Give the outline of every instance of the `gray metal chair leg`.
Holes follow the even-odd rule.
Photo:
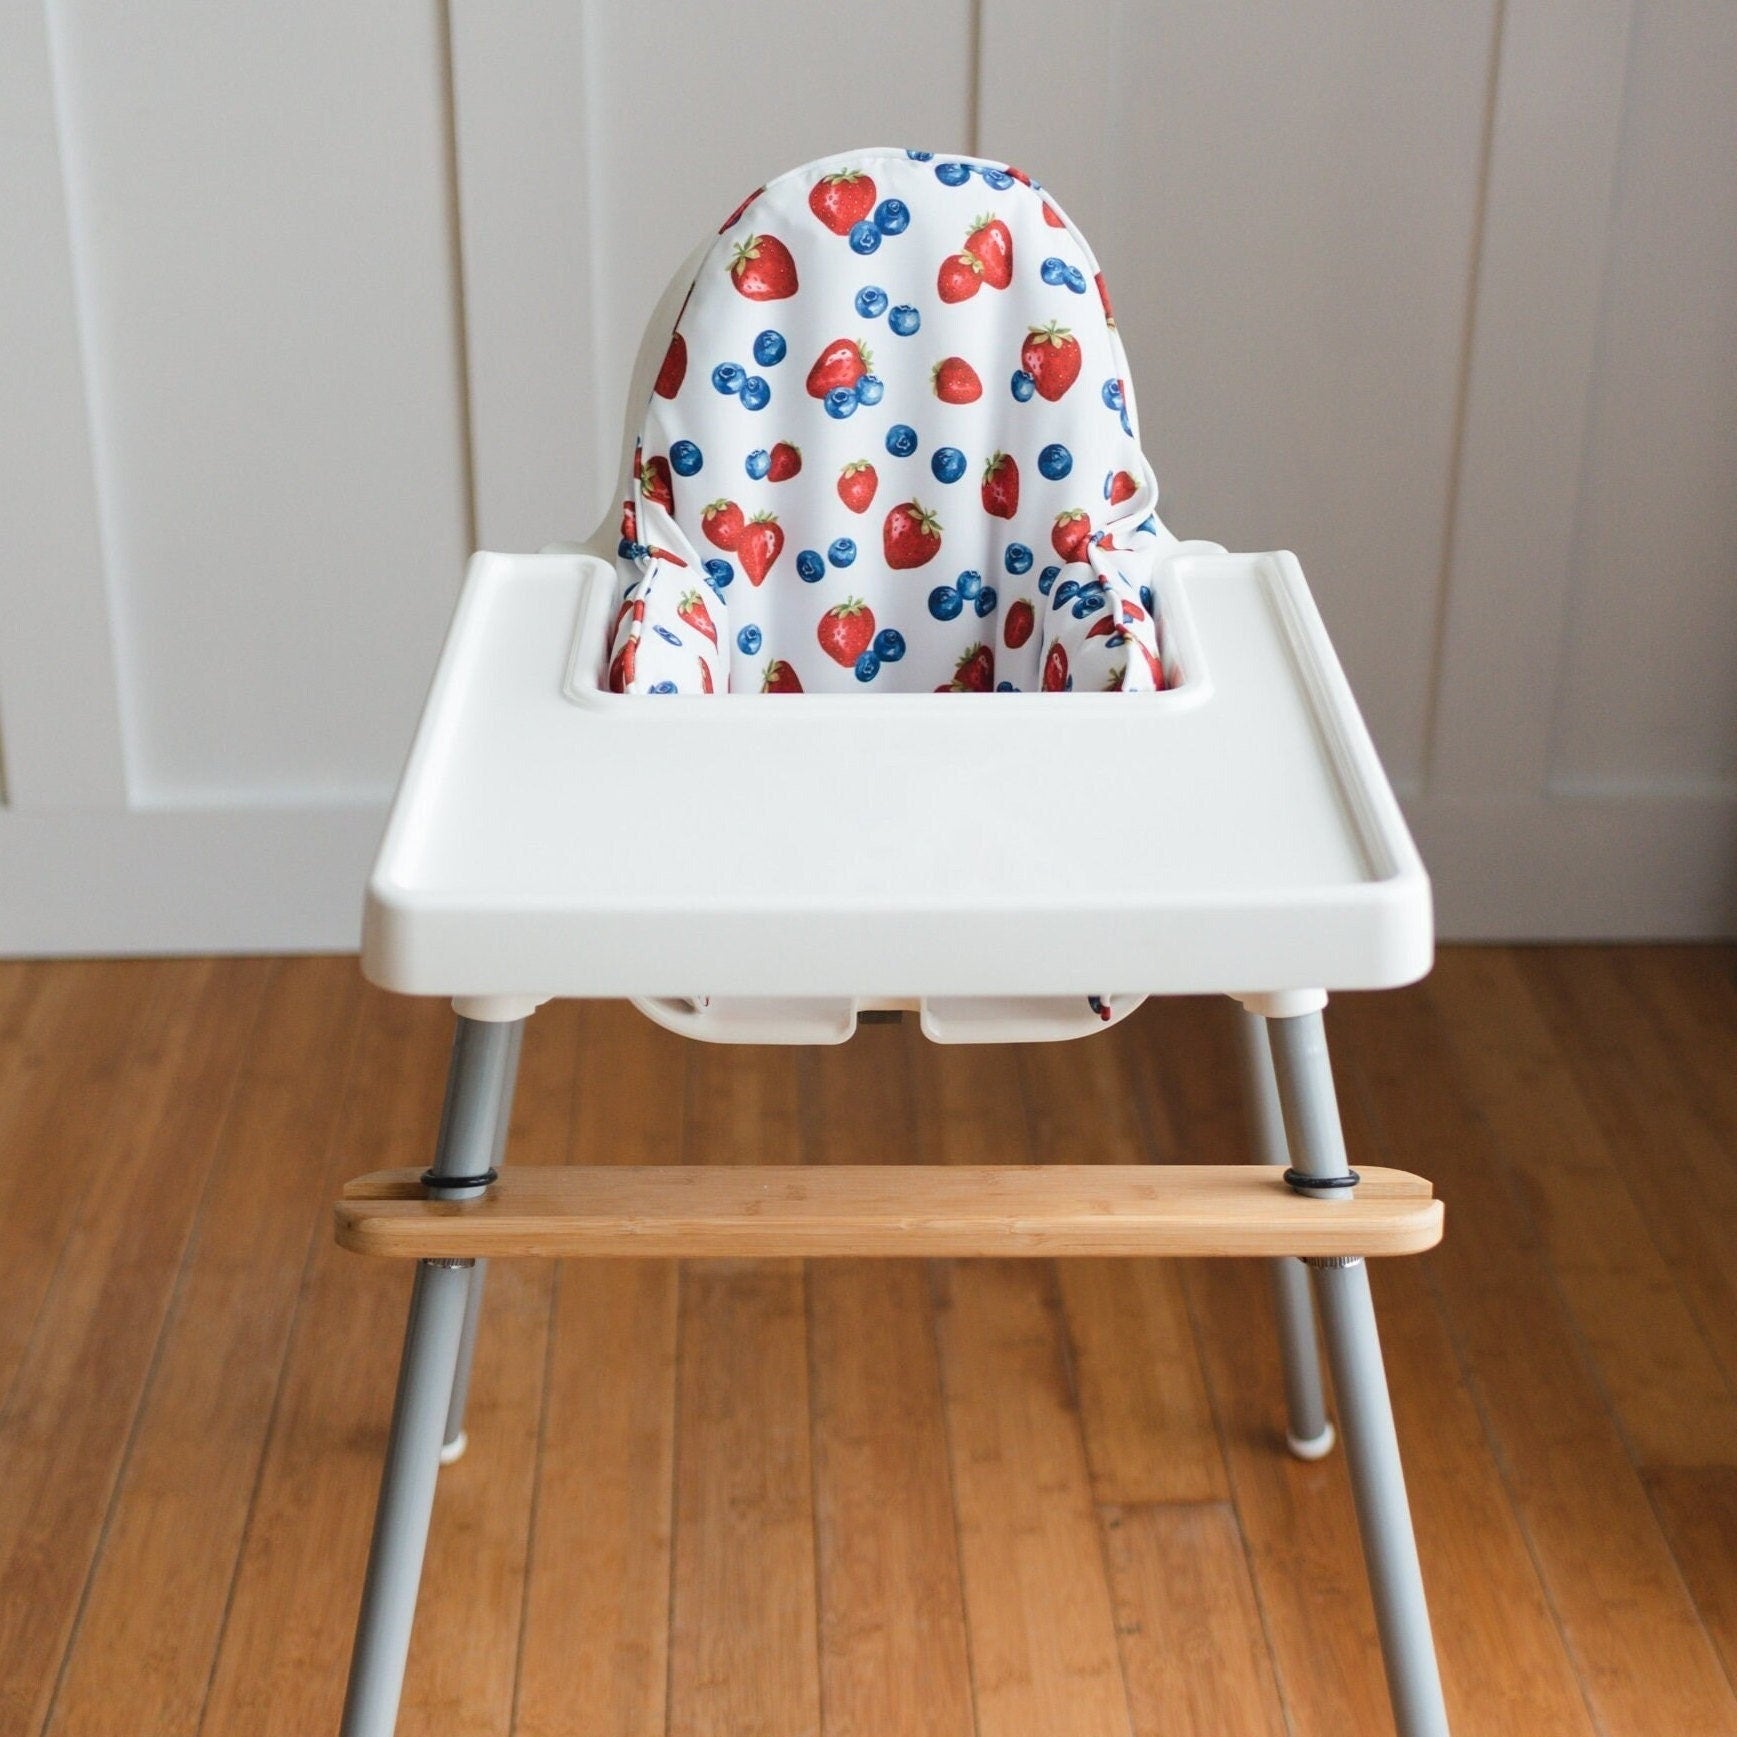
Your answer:
[[[1332,1450],[1336,1432],[1327,1414],[1313,1304],[1307,1268],[1295,1257],[1281,1257],[1269,1263],[1287,1407],[1287,1445],[1295,1457],[1317,1461]],[[1261,1162],[1289,1167],[1290,1158],[1265,1018],[1244,1008],[1241,1012],[1247,1098]]]
[[[1391,1702],[1399,1737],[1447,1737],[1448,1724],[1366,1267],[1361,1257],[1335,1257],[1310,1261],[1337,1400],[1362,1542],[1382,1646]],[[1288,1139],[1296,1170],[1308,1178],[1345,1177],[1349,1172],[1321,1015],[1317,1012],[1271,1021],[1272,1053]],[[1320,1211],[1332,1211],[1348,1189],[1324,1189],[1316,1200]]]
[[[468,1443],[465,1421],[476,1342],[487,1275],[487,1260],[478,1259],[473,1266],[441,1452],[441,1465],[450,1465],[462,1457]],[[505,1162],[518,1067],[522,1046],[524,1021],[517,1021],[505,1027],[510,1032],[508,1053],[502,1066],[489,1167],[499,1170]]]
[[[391,1737],[396,1721],[445,1432],[472,1283],[472,1262],[427,1260],[417,1265],[342,1723],[342,1737]],[[428,1179],[431,1194],[460,1200],[480,1195],[495,1147],[497,1125],[523,1022],[493,1024],[460,1018],[455,1035],[437,1153]]]

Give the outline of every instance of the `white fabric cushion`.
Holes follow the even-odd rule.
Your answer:
[[[616,692],[854,692],[1152,689],[1166,685],[1163,641],[1149,580],[1158,545],[1156,484],[1139,446],[1133,387],[1097,264],[1083,239],[1042,189],[1000,164],[879,148],[815,162],[776,179],[731,215],[697,271],[645,411],[633,466],[639,487],[622,511],[620,611],[611,645],[609,684]]]

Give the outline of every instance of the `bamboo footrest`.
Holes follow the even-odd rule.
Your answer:
[[[1270,1166],[883,1166],[786,1167],[527,1167],[508,1171],[480,1198],[462,1203],[427,1200],[416,1170],[367,1174],[348,1183],[335,1210],[338,1242],[371,1255],[445,1259],[500,1257],[1152,1256],[1397,1255],[1424,1251],[1441,1240],[1444,1211],[1427,1180],[1394,1169],[1365,1169],[1358,1187],[1333,1200],[1300,1196]]]

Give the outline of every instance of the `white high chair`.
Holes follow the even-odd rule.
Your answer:
[[[367,893],[363,968],[384,988],[452,997],[459,1021],[433,1168],[360,1177],[337,1204],[340,1242],[418,1263],[343,1726],[346,1737],[385,1737],[394,1727],[438,1467],[464,1450],[463,1409],[487,1257],[1161,1255],[1272,1256],[1292,1451],[1312,1459],[1331,1449],[1309,1289],[1320,1310],[1400,1737],[1438,1737],[1448,1729],[1363,1257],[1420,1252],[1440,1240],[1443,1209],[1419,1177],[1348,1169],[1321,1020],[1327,989],[1397,986],[1427,971],[1433,941],[1428,882],[1294,557],[1179,543],[1162,528],[1107,295],[1086,244],[1040,187],[997,163],[870,150],[803,167],[761,189],[683,269],[649,325],[629,402],[624,522],[581,548],[473,559]],[[569,1169],[500,1173],[523,1022],[549,997],[629,997],[662,1024],[712,1042],[841,1043],[864,1011],[913,1012],[934,1041],[1036,1041],[1090,1035],[1150,995],[1204,992],[1240,1000],[1262,1160],[1257,1165]]]

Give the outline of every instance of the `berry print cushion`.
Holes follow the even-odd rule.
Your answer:
[[[750,196],[726,221],[687,294],[642,421],[621,528],[619,613],[611,641],[608,686],[625,693],[1153,690],[1167,686],[1163,636],[1150,581],[1161,543],[1155,481],[1139,445],[1134,397],[1103,278],[1085,241],[1049,196],[1020,171],[989,162],[882,148],[824,160],[790,172]]]

